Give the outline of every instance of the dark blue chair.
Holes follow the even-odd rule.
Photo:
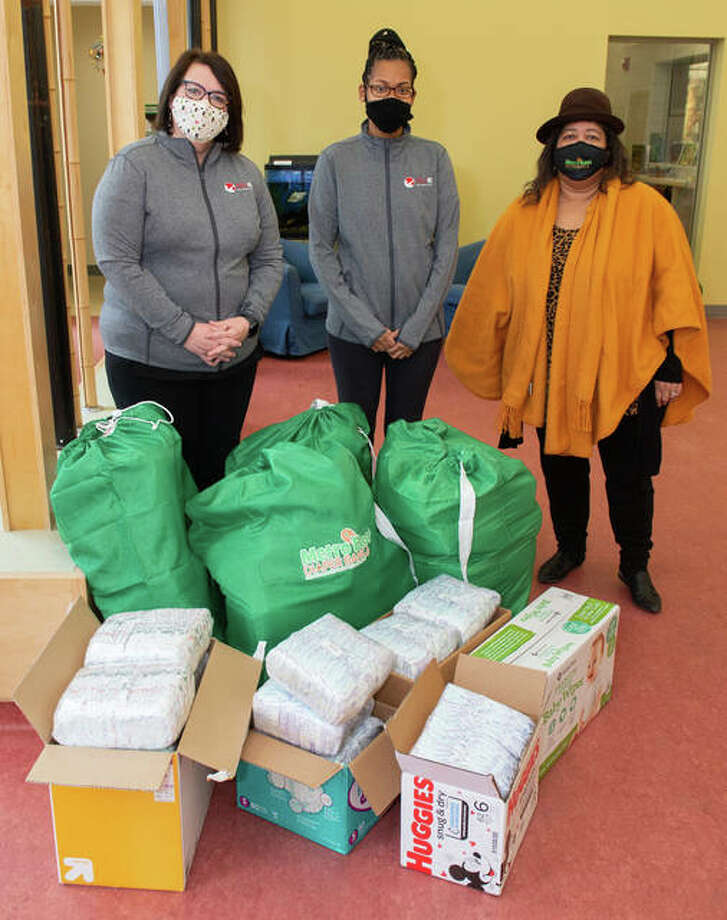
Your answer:
[[[481,240],[466,245],[459,248],[457,264],[452,284],[444,301],[445,335],[448,333],[458,304],[475,263],[486,240]]]
[[[260,341],[265,351],[280,355],[303,356],[327,347],[325,326],[327,310],[327,297],[323,288],[316,278],[309,259],[307,241],[291,240],[282,241],[285,264],[282,284],[263,325],[260,336]]]

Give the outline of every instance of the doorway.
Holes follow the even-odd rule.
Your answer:
[[[630,159],[631,169],[637,179],[653,186],[671,202],[681,221],[691,245],[693,240],[704,145],[706,119],[715,40],[638,38],[618,36],[609,38],[606,81],[606,91],[611,100],[614,111],[626,124],[622,139]]]

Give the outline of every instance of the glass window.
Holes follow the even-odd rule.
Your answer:
[[[710,74],[714,41],[619,37],[609,38],[606,86],[615,113],[624,120],[626,128],[622,136],[636,178],[655,187],[672,203],[682,222],[688,237],[692,241],[704,135]]]

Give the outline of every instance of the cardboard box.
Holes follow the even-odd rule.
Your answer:
[[[446,683],[453,680],[457,660],[460,654],[467,654],[480,646],[486,639],[497,631],[508,622],[511,617],[511,612],[505,608],[500,608],[491,622],[439,664],[439,668]],[[414,681],[394,671],[377,693],[375,698],[394,708],[398,707],[414,685]]]
[[[342,854],[347,854],[359,843],[399,794],[400,774],[391,742],[386,733],[381,733],[346,767],[259,732],[251,731],[243,749],[237,776],[237,802],[239,807]],[[377,701],[373,714],[385,721],[395,710]]]
[[[611,698],[615,650],[620,609],[618,605],[571,592],[553,586],[544,592],[472,653],[475,657],[509,663],[536,670],[548,675],[543,717],[543,736],[539,771],[541,778],[569,747],[575,738]]]
[[[425,874],[496,895],[500,894],[536,806],[538,793],[538,764],[545,675],[531,670],[462,655],[457,660],[453,683],[501,702],[528,715],[536,721],[536,729],[523,757],[509,796],[502,797],[491,775],[481,775],[413,756],[409,753],[444,690],[445,682],[437,666],[430,663],[387,726],[401,770],[401,820],[400,861],[402,866]]]
[[[13,698],[45,744],[26,781],[49,783],[59,882],[69,884],[182,891],[185,885],[212,792],[210,769],[218,780],[234,776],[248,729],[252,697],[260,675],[261,663],[215,640],[188,720],[175,752],[119,750],[62,746],[51,741],[53,716],[58,700],[83,661],[88,642],[100,624],[83,599],[78,599],[17,689]]]

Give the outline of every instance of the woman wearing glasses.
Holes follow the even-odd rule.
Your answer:
[[[382,29],[372,37],[359,91],[367,116],[358,135],[331,145],[318,158],[309,201],[311,261],[329,299],[327,322],[329,350],[340,400],[358,403],[366,413],[373,436],[383,372],[386,376],[385,426],[398,419],[420,420],[445,333],[442,305],[454,271],[457,252],[459,205],[453,170],[446,150],[440,144],[411,135],[409,127],[417,71],[413,58],[393,29]]]
[[[259,355],[258,332],[281,281],[283,263],[276,216],[265,182],[252,162],[238,153],[243,138],[242,107],[239,85],[230,64],[216,52],[184,51],[169,73],[160,96],[154,135],[126,146],[110,162],[96,191],[93,208],[93,240],[98,265],[106,279],[100,325],[105,346],[108,381],[118,408],[150,398],[171,410],[183,442],[183,454],[200,489],[223,476],[225,456],[237,444],[254,382]]]

